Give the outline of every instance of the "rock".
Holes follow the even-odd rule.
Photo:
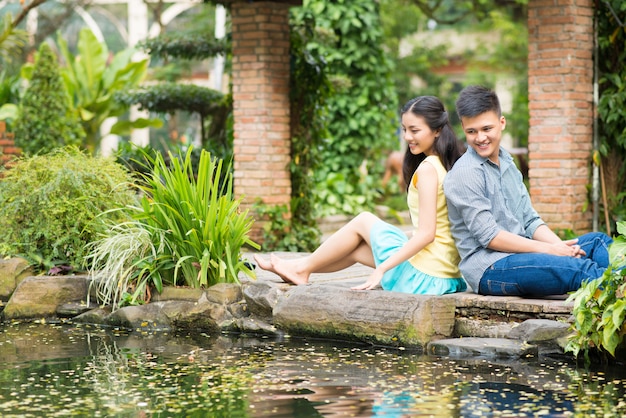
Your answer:
[[[206,295],[208,300],[219,304],[231,304],[240,301],[243,297],[242,292],[241,285],[233,283],[220,283],[209,287],[206,291]]]
[[[236,318],[245,318],[250,316],[250,312],[249,312],[247,304],[243,300],[236,303],[231,304],[227,307],[232,316]]]
[[[13,293],[10,299],[7,303],[3,311],[3,317],[8,320],[13,319],[29,319],[41,317],[51,317],[55,315],[59,306],[65,303],[72,302],[78,302],[86,299],[88,285],[87,276],[78,275],[76,276],[30,276],[21,281]]]
[[[543,319],[528,319],[511,330],[507,337],[510,338],[517,339],[529,342],[537,342],[557,340],[567,336],[570,332],[570,324],[558,321]]]
[[[204,289],[196,288],[183,287],[165,286],[160,294],[155,291],[152,292],[151,302],[157,302],[171,300],[178,300],[197,301],[204,293]]]
[[[75,322],[88,323],[100,323],[141,332],[150,332],[175,329],[200,331],[208,333],[215,333],[225,330],[239,330],[238,320],[250,316],[243,301],[240,285],[235,284],[214,285],[206,291],[200,289],[178,288],[165,288],[159,297],[160,301],[153,301],[147,305],[123,307],[104,317],[97,312],[91,311],[76,318]]]
[[[257,280],[259,281],[245,283],[243,290],[243,296],[247,304],[250,314],[270,322],[272,321],[273,313],[274,308],[278,302],[279,297],[284,293],[282,286],[274,282]]]
[[[233,318],[224,305],[208,301],[205,296],[195,303],[184,305],[175,305],[170,303],[164,308],[173,325],[178,329],[196,331],[200,331],[208,333],[216,333],[223,329],[232,329]]]
[[[86,312],[97,308],[97,305],[93,303],[88,304],[82,301],[80,302],[71,302],[65,303],[59,306],[56,311],[56,315],[61,318],[68,318],[75,317],[81,314]]]
[[[163,311],[162,307],[165,302],[156,302],[140,306],[129,306],[118,309],[109,315],[106,319],[107,324],[113,326],[141,332],[166,331],[171,330],[171,323],[168,317]],[[189,302],[170,302],[173,303],[191,303]]]
[[[513,328],[518,323],[512,322],[506,322],[490,320],[481,320],[465,318],[457,318],[455,324],[454,335],[461,337],[499,338],[506,338]]]
[[[244,332],[244,333],[249,332],[255,334],[280,335],[284,335],[284,333],[272,325],[260,320],[252,318],[243,318],[238,321],[239,331]]]
[[[507,339],[503,338],[477,338],[472,337],[468,338],[443,339],[431,342],[427,346],[427,354],[460,357],[506,358],[519,358],[529,356],[536,356],[538,352],[537,346],[528,344],[518,340]]]
[[[354,339],[397,346],[423,347],[436,336],[443,337],[452,335],[455,318],[455,303],[449,299],[384,291],[355,291],[339,287],[330,287],[314,284],[303,286],[292,286],[278,301],[274,309],[274,325],[278,328],[297,334],[306,334],[326,337]]]
[[[71,319],[75,323],[88,324],[107,324],[107,318],[111,313],[111,307],[99,307],[81,314]]]
[[[32,276],[34,273],[32,268],[28,261],[22,258],[16,257],[7,259],[0,260],[0,299],[5,301],[9,299],[11,295],[22,280],[29,276]]]

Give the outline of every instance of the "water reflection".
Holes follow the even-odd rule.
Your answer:
[[[4,324],[0,329],[0,416],[15,416],[190,417],[376,417],[433,416],[437,417],[474,416],[621,416],[626,414],[624,379],[626,373],[618,368],[601,371],[579,370],[567,364],[539,362],[535,360],[500,363],[483,360],[462,360],[427,356],[414,352],[342,343],[300,340],[277,341],[264,338],[196,335],[130,334],[119,331],[44,324]]]

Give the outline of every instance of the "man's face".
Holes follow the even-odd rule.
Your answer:
[[[506,123],[504,116],[498,117],[497,113],[493,111],[489,111],[473,117],[462,117],[461,120],[467,143],[471,147],[475,150],[477,154],[484,158],[487,158],[496,164],[499,164],[499,149],[503,130],[505,129]]]

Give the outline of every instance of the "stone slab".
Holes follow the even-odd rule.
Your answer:
[[[431,342],[427,346],[427,351],[429,354],[464,358],[462,357],[483,358],[519,358],[529,356],[537,356],[538,352],[537,346],[528,344],[522,341],[503,338],[471,338],[464,338],[444,339]]]
[[[279,297],[273,312],[274,324],[277,328],[299,334],[346,338],[396,346],[423,347],[435,337],[444,337],[452,335],[455,318],[455,307],[453,302],[447,299],[385,291],[355,291],[338,287],[332,288],[319,284],[312,284],[303,286],[294,286]]]

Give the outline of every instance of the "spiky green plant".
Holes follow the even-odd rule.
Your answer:
[[[183,159],[170,154],[170,162],[169,168],[160,152],[151,159],[153,170],[150,176],[145,178],[145,184],[141,187],[146,196],[142,199],[142,209],[137,215],[138,220],[151,226],[168,232],[166,237],[173,266],[168,279],[171,284],[179,284],[179,274],[182,274],[184,284],[193,287],[202,287],[224,282],[238,282],[238,271],[254,276],[241,258],[240,252],[243,246],[248,245],[258,248],[257,244],[250,240],[249,235],[253,222],[247,211],[240,213],[241,198],[235,200],[233,193],[231,169],[224,170],[228,174],[223,178],[223,161],[212,158],[209,152],[202,151],[199,162],[196,179],[192,163],[192,151],[190,147]]]
[[[134,221],[111,227],[107,237],[94,244],[91,254],[92,274],[102,302],[118,307],[126,291],[132,293],[129,303],[140,303],[148,298],[146,292],[151,284],[160,293],[163,285],[184,285],[195,288],[206,287],[219,283],[239,283],[238,274],[242,272],[253,278],[254,274],[242,258],[242,248],[246,245],[259,249],[258,245],[248,237],[254,220],[244,211],[240,211],[241,198],[235,200],[232,190],[232,176],[230,168],[223,171],[223,161],[212,158],[209,152],[202,150],[197,171],[192,166],[192,148],[183,156],[169,155],[169,166],[160,153],[145,156],[150,167],[140,187],[144,194],[139,206],[127,208]]]

